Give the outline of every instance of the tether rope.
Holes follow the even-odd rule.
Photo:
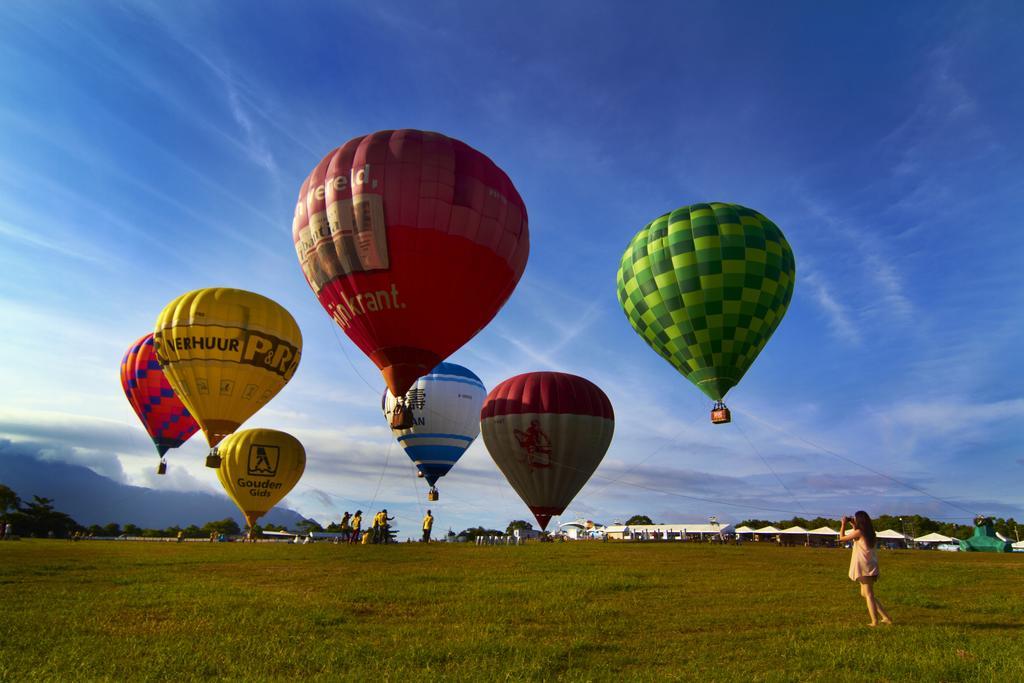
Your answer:
[[[887,480],[915,491],[934,500],[962,511],[972,516],[977,513],[956,503],[932,494],[920,487],[902,481],[816,443],[799,435],[790,432],[737,408],[736,411],[752,419],[785,435],[798,440],[810,446],[815,449],[861,468]]]
[[[743,429],[737,423],[736,428],[741,434],[753,450],[785,491],[791,496],[798,507],[806,512],[806,507],[788,487],[774,469],[769,463]]]

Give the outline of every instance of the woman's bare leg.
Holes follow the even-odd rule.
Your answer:
[[[882,623],[891,625],[893,623],[892,620],[882,605],[877,599],[876,597],[873,597],[874,605],[879,616],[880,616]],[[872,591],[872,597],[873,595],[873,589]]]
[[[861,594],[865,597],[867,609],[871,620],[870,626],[877,626],[878,618],[876,611],[876,603],[873,592],[873,585],[869,582],[861,582]]]

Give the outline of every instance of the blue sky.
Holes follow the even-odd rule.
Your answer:
[[[512,178],[528,206],[532,248],[525,276],[496,320],[451,359],[475,370],[488,388],[519,372],[548,369],[584,375],[606,390],[617,412],[616,435],[605,461],[565,515],[609,522],[640,512],[667,521],[849,513],[858,508],[966,520],[973,511],[1022,517],[1024,242],[1017,236],[1024,205],[1021,7],[1013,3],[869,3],[853,6],[813,3],[428,3],[7,3],[0,10],[0,438],[53,444],[40,457],[71,458],[121,482],[185,490],[216,490],[199,438],[171,455],[169,475],[156,477],[152,448],[119,388],[118,362],[129,343],[146,332],[165,303],[186,290],[231,285],[271,296],[291,311],[304,331],[304,360],[290,385],[246,425],[279,428],[299,436],[309,451],[308,471],[286,504],[323,521],[356,507],[397,511],[402,528],[416,528],[426,494],[379,414],[380,375],[325,314],[303,280],[291,242],[291,217],[299,184],[325,152],[353,137],[381,129],[407,127],[441,131],[486,152]],[[698,201],[730,201],[756,208],[779,225],[795,250],[798,278],[791,310],[757,362],[729,397],[736,422],[725,429],[707,423],[708,401],[633,333],[615,299],[615,271],[635,230],[665,211]],[[440,486],[437,527],[498,526],[529,515],[478,441]]]

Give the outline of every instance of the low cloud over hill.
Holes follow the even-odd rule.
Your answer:
[[[231,517],[244,526],[244,520],[234,504],[226,496],[207,493],[163,490],[127,485],[98,474],[84,466],[46,458],[47,448],[46,444],[0,440],[0,482],[11,488],[25,501],[36,495],[53,499],[55,508],[66,513],[82,525],[117,523],[121,525],[132,523],[144,528],[165,528],[175,525],[183,527],[192,524],[201,526],[207,522]],[[292,510],[278,507],[262,518],[261,522],[292,527],[304,517]]]

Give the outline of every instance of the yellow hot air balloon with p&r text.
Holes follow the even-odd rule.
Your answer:
[[[296,438],[284,432],[268,429],[248,429],[230,435],[219,444],[216,451],[220,458],[218,477],[224,489],[242,512],[251,530],[257,519],[266,513],[284,498],[292,489],[304,472],[306,458],[303,446]]]
[[[200,425],[211,448],[234,431],[281,390],[294,374],[301,358],[302,338],[298,325],[288,311],[269,298],[244,290],[225,288],[208,288],[193,291],[178,297],[166,306],[156,321],[154,336],[156,355],[165,375],[176,393]]]

